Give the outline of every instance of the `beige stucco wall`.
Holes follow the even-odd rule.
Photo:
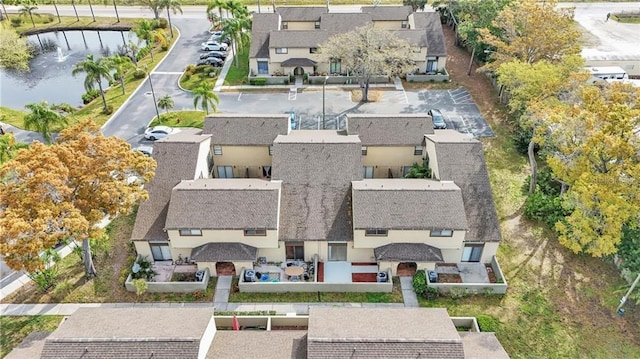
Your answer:
[[[227,243],[232,242],[236,242],[241,243],[259,248],[278,248],[278,230],[267,230],[266,236],[244,236],[244,230],[202,230],[202,236],[180,236],[178,230],[168,230],[168,234],[172,248],[193,248],[211,242]]]
[[[266,257],[268,262],[283,262],[285,259],[285,255],[286,255],[284,242],[280,241],[277,248],[260,248],[258,251],[258,257]]]
[[[376,262],[374,255],[373,248],[354,248],[353,242],[348,242],[347,251],[347,261],[352,262]]]
[[[382,271],[390,270],[393,276],[397,276],[397,267],[402,262],[396,261],[379,261],[379,269]],[[416,262],[417,266],[417,270],[435,270],[435,262]]]
[[[283,54],[276,54],[276,48],[269,48],[271,63],[280,63],[288,59],[293,58],[307,58],[317,62],[319,62],[320,58],[318,53],[310,53],[310,48],[315,46],[308,46],[310,47],[298,48],[287,48],[287,53]]]
[[[455,230],[452,237],[430,237],[430,231],[426,230],[388,230],[388,236],[365,236],[365,230],[354,230],[354,248],[374,248],[391,243],[424,243],[442,249],[461,249],[465,234],[465,231]]]
[[[434,143],[428,139],[426,141],[426,152],[427,156],[424,156],[429,158],[429,168],[431,168],[432,172],[432,178],[440,180],[440,177],[438,169],[438,164],[435,147],[435,143]]]
[[[133,241],[135,248],[137,254],[144,257],[146,256],[150,261],[153,261],[153,258],[149,243],[150,242],[142,241]]]
[[[438,70],[442,70],[445,69],[447,60],[447,57],[445,56],[442,56],[438,57]],[[425,61],[425,65],[423,66],[426,66],[426,62]],[[426,67],[422,67],[424,68]]]
[[[374,178],[388,178],[388,170],[390,167],[394,178],[402,177],[403,169],[404,166],[410,166],[414,163],[421,163],[423,158],[419,155],[414,155],[414,147],[381,147],[367,146],[367,155],[362,157],[363,166],[374,166]]]
[[[499,246],[499,242],[485,242],[481,260],[482,263],[489,263],[496,254]],[[461,255],[462,257],[462,252]]]
[[[287,29],[282,31],[291,30],[315,30],[315,21],[288,21],[287,24]],[[282,21],[283,24],[286,21]]]
[[[222,146],[222,155],[213,155],[214,167],[214,176],[217,177],[217,166],[233,166],[234,177],[241,178],[246,177],[246,170],[249,169],[249,178],[262,178],[262,166],[272,166],[272,156],[269,155],[269,146]]]

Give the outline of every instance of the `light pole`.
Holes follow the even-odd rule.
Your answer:
[[[157,116],[157,119],[159,123],[161,119],[160,118],[159,110],[157,104],[155,93],[152,83],[151,77],[151,73],[149,71],[148,73],[148,77],[152,95],[154,105]],[[146,67],[145,65],[145,69],[146,71]]]
[[[330,76],[325,76],[325,78],[323,84],[323,96],[322,101],[323,99],[322,106],[323,111],[322,118],[322,128],[323,130],[326,129],[326,122],[325,100],[325,89],[327,81],[329,77]]]

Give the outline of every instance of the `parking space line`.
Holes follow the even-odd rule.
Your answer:
[[[240,101],[241,101],[242,94],[244,93],[240,92],[237,98],[238,103]]]
[[[297,90],[291,90],[289,91],[288,100],[292,101],[295,100],[296,100],[297,96]]]

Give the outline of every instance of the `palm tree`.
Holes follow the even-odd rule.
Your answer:
[[[79,17],[75,3],[75,0],[71,0],[71,3],[73,7],[75,15],[77,19],[77,21],[79,21]]]
[[[193,90],[194,100],[193,104],[195,109],[199,108],[197,107],[199,102],[201,107],[207,115],[210,107],[214,113],[217,111],[217,105],[219,102],[219,98],[217,94],[215,94],[207,83],[203,81]]]
[[[129,57],[119,55],[119,53],[107,58],[107,64],[109,68],[115,70],[115,75],[117,75],[121,85],[123,96],[125,93],[125,86],[124,79],[128,70],[129,70],[135,67]]]
[[[137,26],[132,31],[138,36],[139,40],[144,40],[146,45],[149,49],[152,61],[153,61],[153,48],[155,43],[158,42],[162,45],[165,45],[167,42],[166,33],[161,29],[155,29],[152,23],[145,19],[143,19],[138,22]]]
[[[93,55],[87,55],[86,60],[76,63],[72,71],[73,77],[79,73],[86,73],[86,77],[84,82],[84,86],[87,91],[93,89],[95,84],[97,83],[99,88],[105,112],[107,111],[107,104],[102,85],[102,81],[103,79],[111,81],[112,77],[110,73],[110,69],[106,58],[100,58],[95,61]]]
[[[51,108],[51,106],[45,101],[38,103],[32,103],[25,105],[26,109],[30,110],[29,114],[25,115],[24,120],[24,125],[25,129],[32,130],[42,134],[46,143],[51,143],[52,139],[52,127],[56,125],[65,125],[68,123],[66,118],[62,116]]]
[[[157,106],[162,109],[166,111],[168,115],[170,108],[171,110],[174,106],[174,102],[171,96],[167,94],[166,94],[160,98],[157,103]],[[160,121],[160,117],[158,120]]]
[[[226,0],[213,0],[208,3],[206,11],[208,15],[209,14],[210,19],[216,17],[212,13],[215,8],[217,8],[219,13],[218,19],[222,19],[223,18],[222,14],[222,10],[223,8],[226,4]]]
[[[240,2],[236,0],[227,0],[225,8],[227,11],[227,17],[229,17],[228,12],[231,12],[233,18],[248,18],[249,16],[249,12],[246,6],[245,6]]]
[[[250,40],[249,33],[245,30],[249,30],[251,27],[251,23],[249,19],[240,17],[242,18],[227,18],[223,19],[222,26],[223,36],[229,36],[232,40],[232,45],[235,56],[234,57],[235,66],[238,67],[239,66],[238,59],[239,55],[238,52],[241,47]]]
[[[37,10],[38,8],[35,3],[30,0],[28,0],[20,3],[21,7],[20,6],[19,12],[21,16],[25,16],[25,18],[28,14],[30,18],[34,27],[35,27],[35,23],[33,17],[33,11]],[[39,13],[35,15],[39,16]]]
[[[183,12],[180,6],[181,6],[180,0],[162,0],[162,8],[166,8],[167,12],[168,20],[170,31],[170,35],[173,39],[173,35],[172,24],[170,14],[170,9],[175,14],[179,11],[181,15]]]
[[[158,20],[159,18],[159,14],[160,12],[163,8],[162,4],[163,0],[140,0],[139,3],[144,7],[151,9],[154,13],[154,19]]]

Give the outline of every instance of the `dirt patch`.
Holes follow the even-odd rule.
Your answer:
[[[463,283],[460,275],[458,274],[452,274],[447,273],[443,274],[439,274],[438,277],[438,283]]]
[[[397,276],[408,276],[412,277],[416,273],[417,269],[417,267],[416,263],[400,263],[397,268]]]
[[[490,283],[497,283],[497,278],[490,264],[485,264],[485,267],[487,271],[488,276]]]
[[[370,89],[368,93],[368,102],[377,102],[382,98],[384,91],[376,90],[372,90]],[[352,102],[358,103],[362,101],[363,96],[362,95],[362,90],[358,89],[354,90],[351,90],[351,98]]]
[[[375,273],[352,273],[352,282],[377,282],[377,274]]]
[[[216,265],[216,271],[218,276],[227,275],[235,276],[236,274],[235,267],[233,263],[229,262],[218,262]]]

